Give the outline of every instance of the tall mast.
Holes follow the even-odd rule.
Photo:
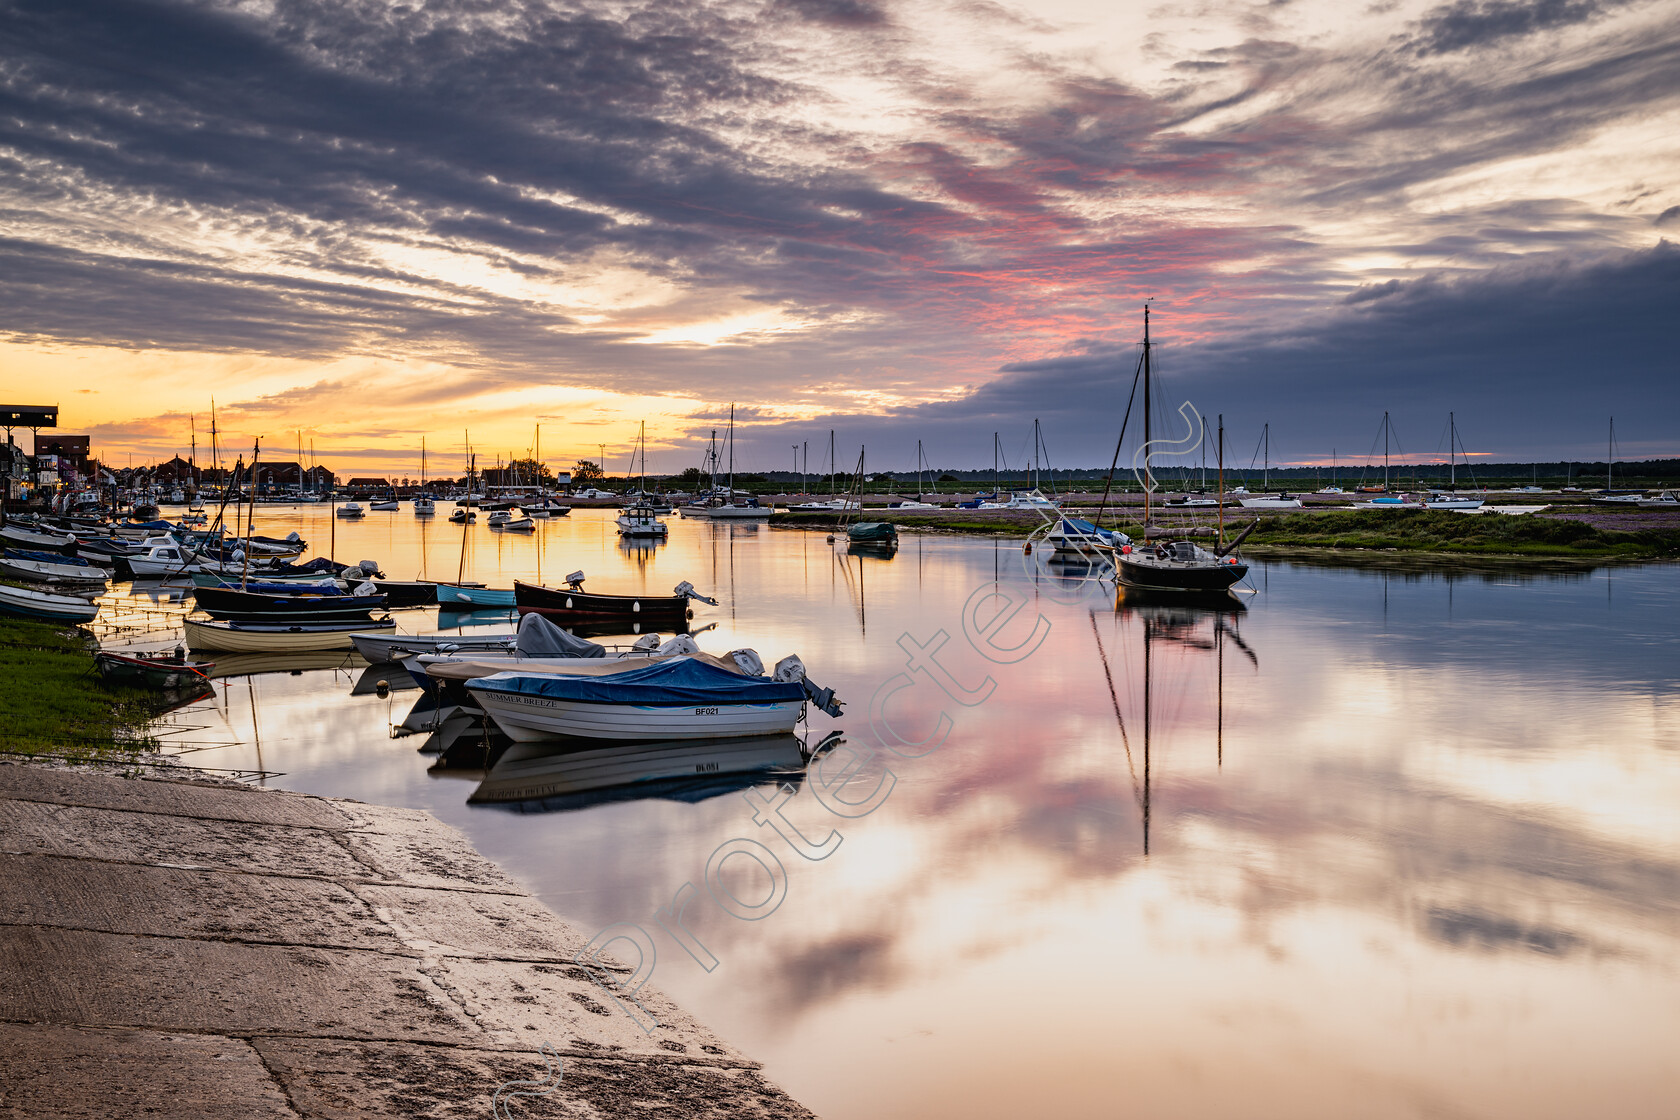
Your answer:
[[[729,486],[729,503],[733,504],[734,495],[733,490],[734,441],[733,430],[735,406],[732,401],[728,434],[729,464],[728,474]]]
[[[1144,485],[1145,495],[1144,538],[1147,543],[1152,515],[1152,501],[1153,481],[1150,446],[1152,437],[1151,416],[1151,374],[1149,326],[1149,309],[1146,301],[1144,309],[1143,364],[1144,404]]]
[[[1614,437],[1614,420],[1611,416],[1609,426],[1609,435],[1607,449],[1607,470],[1606,491],[1611,490],[1613,473]]]
[[[1263,462],[1263,491],[1269,493],[1269,422],[1263,426],[1264,457]]]
[[[1456,454],[1455,450],[1456,434],[1455,414],[1449,411],[1449,487],[1456,490]]]
[[[423,490],[425,485],[426,461],[426,456],[425,437],[422,436],[420,479],[421,490]]]
[[[1032,486],[1035,491],[1039,486],[1039,452],[1041,435],[1040,434],[1040,420],[1035,417],[1034,426],[1033,472]]]
[[[997,499],[999,486],[999,437],[997,432],[994,432],[994,501]]]
[[[1383,423],[1385,451],[1384,491],[1387,492],[1389,485],[1389,413],[1385,410]]]
[[[1217,510],[1219,547],[1222,551],[1224,545],[1223,509],[1224,483],[1223,460],[1223,439],[1224,435],[1223,416],[1219,413],[1218,420],[1218,494]]]
[[[835,459],[835,431],[831,428],[830,437],[830,452],[831,482],[831,501],[835,494],[837,469],[837,465]]]

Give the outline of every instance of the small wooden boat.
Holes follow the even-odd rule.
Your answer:
[[[444,634],[415,635],[378,631],[351,634],[353,647],[371,663],[388,663],[408,656],[437,653],[441,650],[472,652],[490,650],[505,650],[512,647],[518,636],[512,632],[499,632],[480,635]]]
[[[396,500],[373,501],[368,507],[371,511],[380,512],[394,512],[400,510],[400,502]]]
[[[368,618],[373,610],[386,608],[390,603],[385,595],[359,595],[330,592],[326,587],[299,587],[294,593],[265,593],[226,587],[197,587],[194,592],[197,605],[217,619],[251,621],[354,621]]]
[[[376,579],[372,581],[381,593],[386,596],[390,607],[424,606],[436,604],[438,600],[437,591],[438,586],[435,582],[418,580],[410,581]]]
[[[469,587],[439,583],[436,590],[437,603],[441,606],[456,610],[467,609],[479,609],[495,607],[512,607],[517,604],[515,591],[480,587]]]
[[[38,591],[0,584],[0,613],[41,620],[77,623],[91,621],[98,615],[99,605],[83,597]]]
[[[96,585],[103,587],[109,580],[111,573],[105,569],[70,562],[60,563],[34,559],[3,556],[0,560],[0,574],[27,581],[54,584]],[[59,557],[68,562],[69,557]]]
[[[535,530],[535,523],[528,515],[517,518],[512,518],[499,525],[502,530],[512,532],[530,532]]]
[[[583,592],[580,578],[571,588],[557,589],[515,581],[514,601],[520,613],[539,613],[562,623],[622,623],[627,631],[668,630],[685,631],[692,616],[689,599],[694,596],[691,586],[679,585],[678,593],[668,596],[635,596],[605,595]]]
[[[352,634],[381,629],[395,629],[395,622],[391,620],[345,622],[263,623],[232,621],[201,621],[188,618],[183,622],[188,649],[197,650],[223,650],[233,652],[291,652],[325,650],[353,650]]]
[[[104,683],[162,689],[173,689],[204,683],[216,663],[209,661],[191,661],[186,659],[184,650],[149,653],[136,651],[124,653],[102,650],[95,655],[96,666]]]

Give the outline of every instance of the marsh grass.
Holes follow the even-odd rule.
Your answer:
[[[156,743],[144,731],[158,712],[154,696],[138,689],[110,689],[100,682],[93,660],[96,642],[87,632],[73,626],[0,617],[0,753],[39,753],[79,756],[107,756],[156,751]]]

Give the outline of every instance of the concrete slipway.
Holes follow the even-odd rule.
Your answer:
[[[646,1035],[571,962],[584,940],[448,827],[425,813],[162,775],[140,778],[0,764],[0,1117],[320,1118],[489,1117],[496,1088],[512,1079],[545,1079],[539,1044],[551,1043],[565,1063],[562,1084],[550,1094],[517,1098],[509,1114],[520,1117],[809,1117],[809,1113],[762,1077],[758,1066],[658,994],[645,1001],[663,1025]]]

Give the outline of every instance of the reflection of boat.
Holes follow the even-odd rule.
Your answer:
[[[283,652],[352,649],[351,635],[355,632],[396,627],[392,620],[339,623],[253,623],[186,619],[183,623],[187,646],[194,650],[222,650],[236,652]]]
[[[351,670],[364,668],[368,663],[351,649],[281,652],[238,652],[218,654],[214,669],[208,674],[213,680],[238,676],[343,669]]]
[[[492,625],[514,626],[518,615],[512,607],[478,608],[460,604],[440,605],[438,625],[440,631],[463,627],[474,627]]]
[[[413,690],[420,687],[400,664],[374,662],[366,666],[351,688],[351,696],[378,695],[381,683],[390,691]]]
[[[847,553],[852,556],[890,559],[897,554],[899,542],[895,539],[880,541],[865,540],[861,541],[849,541],[847,548]]]
[[[779,782],[801,777],[807,757],[802,740],[790,734],[700,741],[665,741],[607,747],[566,747],[513,744],[500,755],[469,800],[469,804],[514,804],[539,811],[573,808],[605,800],[657,797],[694,801],[743,788],[772,776]]]

